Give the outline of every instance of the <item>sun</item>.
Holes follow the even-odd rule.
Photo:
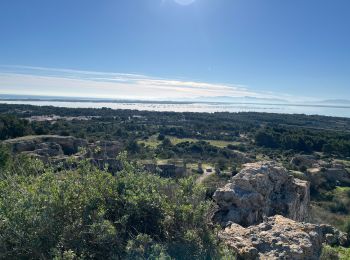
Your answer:
[[[189,5],[195,2],[197,0],[174,0],[177,4],[184,5]]]

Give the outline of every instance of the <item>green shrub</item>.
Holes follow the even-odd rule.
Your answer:
[[[107,172],[98,170],[86,161],[80,161],[76,170],[66,170],[57,173],[34,160],[27,158],[20,162],[20,170],[13,165],[9,173],[0,178],[0,259],[41,259],[45,258],[66,259],[92,258],[97,259],[118,259],[122,258],[137,259],[207,259],[220,258],[223,253],[214,232],[207,224],[207,213],[211,205],[205,199],[205,189],[196,183],[194,178],[176,180],[166,179],[145,172],[135,164],[128,162],[126,154],[119,155],[123,168],[115,177]]]
[[[339,258],[338,253],[336,249],[329,246],[324,246],[322,249],[322,254],[321,252],[320,260],[338,260]]]
[[[325,245],[324,247],[323,245],[322,252],[320,258],[322,260],[346,260],[350,259],[350,248],[338,247],[331,247],[327,245]]]

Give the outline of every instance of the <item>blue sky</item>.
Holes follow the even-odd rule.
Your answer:
[[[203,96],[235,96],[280,97],[293,100],[313,98],[318,99],[350,99],[350,0],[154,0],[51,0],[0,0],[0,93],[30,94],[153,99],[173,99]]]

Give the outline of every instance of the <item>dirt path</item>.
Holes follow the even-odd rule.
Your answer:
[[[215,174],[215,173],[214,169],[212,172],[207,172],[205,169],[204,173],[195,181],[199,184],[201,183],[210,176]]]

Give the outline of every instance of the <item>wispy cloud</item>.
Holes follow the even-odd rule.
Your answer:
[[[137,74],[119,73],[91,71],[38,67],[22,66],[12,66],[0,65],[0,92],[10,94],[50,95],[61,96],[86,97],[111,98],[124,99],[155,99],[170,100],[190,98],[223,96],[238,97],[248,96],[252,97],[269,98],[275,98],[279,96],[269,93],[261,93],[250,90],[246,87],[241,85],[212,83],[193,81],[166,79]]]

